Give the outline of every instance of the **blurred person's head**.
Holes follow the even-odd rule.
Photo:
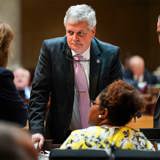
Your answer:
[[[9,53],[10,46],[13,39],[14,35],[13,31],[10,25],[6,23],[2,22],[0,22],[0,66],[2,67],[6,67],[8,61]]]
[[[18,90],[22,90],[26,87],[28,87],[30,83],[30,79],[31,77],[30,72],[26,69],[22,68],[18,68],[13,72],[14,74],[14,81],[15,85]]]
[[[106,89],[103,90],[92,104],[89,115],[89,123],[92,125],[102,125],[119,126],[123,126],[127,124],[132,118],[138,116],[144,105],[144,104],[140,96],[137,92],[132,86],[121,80],[118,80],[109,85]]]
[[[38,154],[34,147],[32,143],[30,134],[26,131],[20,128],[14,124],[6,122],[0,122],[0,159],[3,160],[38,160]]]
[[[96,15],[94,9],[89,6],[85,4],[80,4],[82,5],[78,5],[72,6],[68,9],[64,18],[64,24],[66,31],[67,42],[69,47],[74,51],[79,54],[80,54],[86,51],[89,47],[91,43],[92,38],[95,36],[96,30]]]
[[[157,25],[157,29],[159,44],[160,42],[160,14],[158,17]]]
[[[145,66],[145,64],[143,58],[137,55],[133,56],[129,59],[129,68],[133,74],[134,75],[138,77],[136,78],[138,78],[144,74]]]

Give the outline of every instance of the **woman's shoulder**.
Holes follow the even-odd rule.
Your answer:
[[[9,70],[3,67],[0,67],[0,77],[7,77],[5,76],[9,77],[8,76],[12,78],[13,78],[13,74],[12,71]]]
[[[131,135],[135,135],[144,134],[137,129],[132,128],[127,126],[123,126],[118,128],[117,128],[115,132],[115,135],[113,136],[118,135],[123,135],[125,138],[126,136],[125,135],[130,136]]]
[[[84,136],[90,137],[91,136],[98,137],[102,135],[103,135],[103,137],[108,135],[109,134],[110,134],[112,129],[110,128],[106,128],[102,126],[90,126],[90,127],[82,129],[76,130],[75,129],[72,133],[72,136],[81,136],[79,135]]]
[[[140,129],[136,129],[124,126],[125,127],[120,127],[118,131],[116,132],[115,133],[112,139],[113,140],[112,143],[116,143],[114,144],[118,147],[122,146],[121,147],[121,148],[126,149],[130,149],[147,150],[154,150],[153,144],[151,143],[141,131],[138,130]]]

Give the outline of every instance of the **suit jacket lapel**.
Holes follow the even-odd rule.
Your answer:
[[[101,64],[101,59],[100,54],[101,56],[100,50],[97,45],[97,44],[93,38],[91,45],[90,56],[90,78],[89,76],[90,80],[90,86],[89,91],[90,95],[90,99],[93,100],[95,99],[98,93],[97,93],[99,89],[98,90],[99,86],[98,87],[99,83],[100,74]]]
[[[68,92],[68,98],[71,97],[71,100],[72,104],[73,105],[69,106],[72,110],[73,106],[74,92],[74,72],[73,63],[73,59],[71,51],[68,46],[67,44],[66,46],[63,53],[64,54],[63,59],[64,57],[64,64],[65,68],[64,69],[63,74],[65,74],[65,79]]]

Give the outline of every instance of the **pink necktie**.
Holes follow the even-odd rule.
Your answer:
[[[75,56],[74,57],[74,67],[75,79],[75,83],[78,94],[78,102],[80,114],[82,128],[84,128],[88,127],[88,114],[90,105],[90,101],[88,89],[88,85],[86,75],[83,67],[80,62],[83,58],[81,55],[77,55]]]

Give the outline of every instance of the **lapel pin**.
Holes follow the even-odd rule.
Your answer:
[[[98,60],[97,58],[96,63],[98,63],[99,65],[100,61],[99,58]]]

